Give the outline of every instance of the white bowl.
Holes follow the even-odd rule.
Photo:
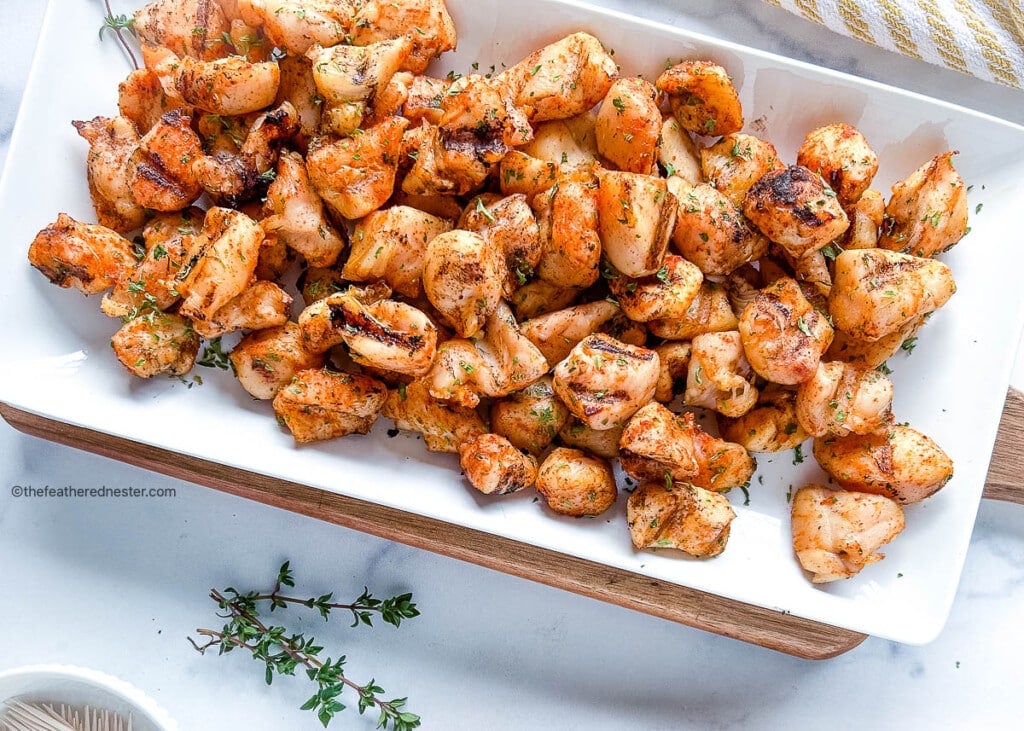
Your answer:
[[[131,718],[133,731],[178,731],[178,725],[155,701],[129,683],[102,672],[70,665],[32,665],[0,672],[0,709],[7,701],[16,699],[25,702],[47,702],[109,710]]]

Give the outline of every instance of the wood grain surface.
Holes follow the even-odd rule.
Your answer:
[[[663,582],[626,571],[473,530],[294,483],[179,454],[53,420],[0,404],[0,414],[11,426],[23,432],[239,496],[531,580],[806,659],[826,659],[851,650],[866,639],[866,635]],[[985,497],[1024,504],[1024,491],[1020,484],[1024,475],[1024,394],[1010,389],[985,490]]]

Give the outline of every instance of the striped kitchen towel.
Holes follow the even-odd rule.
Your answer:
[[[836,32],[913,58],[927,61],[1011,87],[1024,88],[1024,4],[1019,0],[764,0],[825,26]]]

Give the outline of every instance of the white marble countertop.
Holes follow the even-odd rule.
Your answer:
[[[101,669],[128,680],[151,694],[186,728],[318,729],[313,716],[296,709],[308,695],[305,684],[281,679],[268,689],[251,659],[199,657],[184,640],[197,626],[217,626],[207,591],[227,584],[256,588],[269,580],[282,560],[290,558],[302,586],[356,597],[366,584],[379,594],[412,590],[424,614],[399,630],[349,631],[333,624],[317,627],[317,636],[343,648],[353,679],[375,677],[390,693],[409,696],[409,707],[424,717],[424,729],[558,729],[799,728],[819,723],[845,728],[1016,728],[1024,711],[1020,666],[1024,645],[1019,616],[1024,596],[1024,508],[1001,503],[982,504],[961,587],[942,637],[927,647],[909,647],[870,638],[854,651],[828,662],[802,661],[184,483],[18,434],[0,424],[0,639],[0,669],[38,662],[74,663]],[[1024,123],[1024,95],[857,44],[755,0],[641,1],[603,0],[608,5],[947,99]],[[27,2],[0,15],[6,62],[0,66],[0,163],[5,153],[45,3]],[[10,486],[41,485],[172,487],[177,497],[134,501],[80,500],[13,500]],[[335,727],[371,729],[373,723],[348,710]],[[1013,383],[1024,386],[1024,370],[1019,362]]]

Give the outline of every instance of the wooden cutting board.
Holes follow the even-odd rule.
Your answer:
[[[508,539],[294,483],[171,452],[56,421],[0,404],[0,415],[12,426],[22,432],[253,500],[528,579],[803,658],[824,659],[849,651],[865,640],[866,635],[663,582],[631,572],[572,557]],[[1024,446],[1024,394],[1011,388],[1005,406],[985,488],[984,497],[1024,504]]]

